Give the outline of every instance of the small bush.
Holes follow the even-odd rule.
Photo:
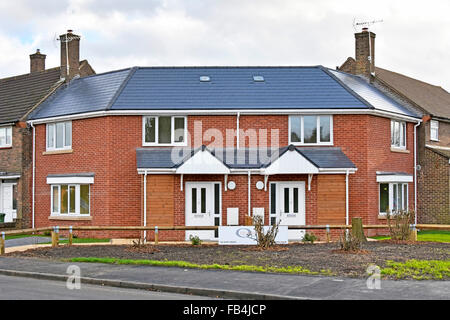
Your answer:
[[[190,239],[192,245],[201,245],[202,242],[198,236],[194,236],[190,235],[189,239]]]
[[[352,234],[352,233],[344,231],[340,237],[339,242],[340,249],[343,251],[350,252],[359,251],[361,248],[361,240],[357,237]]]
[[[313,244],[317,239],[317,237],[313,234],[305,233],[304,238],[303,236],[302,242],[309,242]]]
[[[390,235],[392,240],[408,240],[411,233],[410,226],[413,222],[414,216],[414,211],[409,211],[400,210],[392,214],[388,212],[386,218],[387,216],[387,221]]]
[[[253,217],[253,222],[255,229],[257,241],[258,246],[263,249],[267,249],[275,244],[275,240],[281,220],[276,224],[271,227],[267,233],[264,232],[264,224],[263,220],[260,216],[257,216]]]

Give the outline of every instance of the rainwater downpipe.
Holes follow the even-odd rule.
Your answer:
[[[147,182],[146,184],[147,178],[147,170],[145,170],[144,175],[144,199],[143,204],[144,208],[143,213],[144,213],[143,222],[145,228],[147,225],[146,213],[147,205],[147,187],[146,189]],[[146,238],[147,230],[144,230],[144,243],[146,242]]]
[[[35,170],[36,166],[35,161],[36,160],[35,153],[35,139],[36,135],[35,132],[35,128],[32,122],[30,124],[32,128],[33,132],[33,143],[32,147],[33,151],[32,161],[33,165],[32,172],[32,227],[34,230],[35,226]]]
[[[416,139],[417,133],[417,128],[421,123],[423,121],[419,121],[414,127],[414,206],[415,220],[414,224],[417,225],[417,137]]]
[[[248,174],[248,216],[251,216],[251,173],[249,169]]]
[[[347,170],[346,173],[346,225],[349,225],[349,170]]]
[[[237,128],[236,139],[237,145],[237,149],[239,149],[239,142],[240,142],[239,138],[240,134],[240,122],[239,124],[240,118],[240,112],[237,112],[237,122],[236,126]]]

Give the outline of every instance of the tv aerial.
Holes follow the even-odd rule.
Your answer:
[[[382,19],[378,20],[366,21],[357,21],[356,18],[354,18],[353,23],[353,27],[355,31],[356,32],[358,28],[368,28],[369,30],[369,27],[377,23],[380,23],[384,21]]]

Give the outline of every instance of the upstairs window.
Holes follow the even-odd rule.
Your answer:
[[[186,132],[187,124],[186,117],[172,116],[145,116],[143,119],[143,146],[166,145],[186,145]]]
[[[395,148],[406,149],[406,122],[391,120],[391,147]]]
[[[439,122],[435,120],[431,120],[430,123],[430,139],[434,141],[439,141]]]
[[[47,150],[58,150],[71,149],[72,145],[72,124],[69,120],[68,122],[62,122],[47,124]]]
[[[3,147],[11,147],[12,145],[12,127],[10,126],[8,127],[0,127],[0,148]]]
[[[323,115],[319,116],[313,115],[303,116],[289,116],[289,143],[297,145],[310,145],[317,144],[332,145],[332,116],[328,115]]]

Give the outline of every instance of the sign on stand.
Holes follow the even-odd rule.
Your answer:
[[[256,232],[254,226],[219,226],[219,245],[257,245],[257,237]],[[278,244],[288,244],[288,226],[279,226],[277,235],[274,241]],[[264,232],[267,233],[273,226],[264,226]]]

